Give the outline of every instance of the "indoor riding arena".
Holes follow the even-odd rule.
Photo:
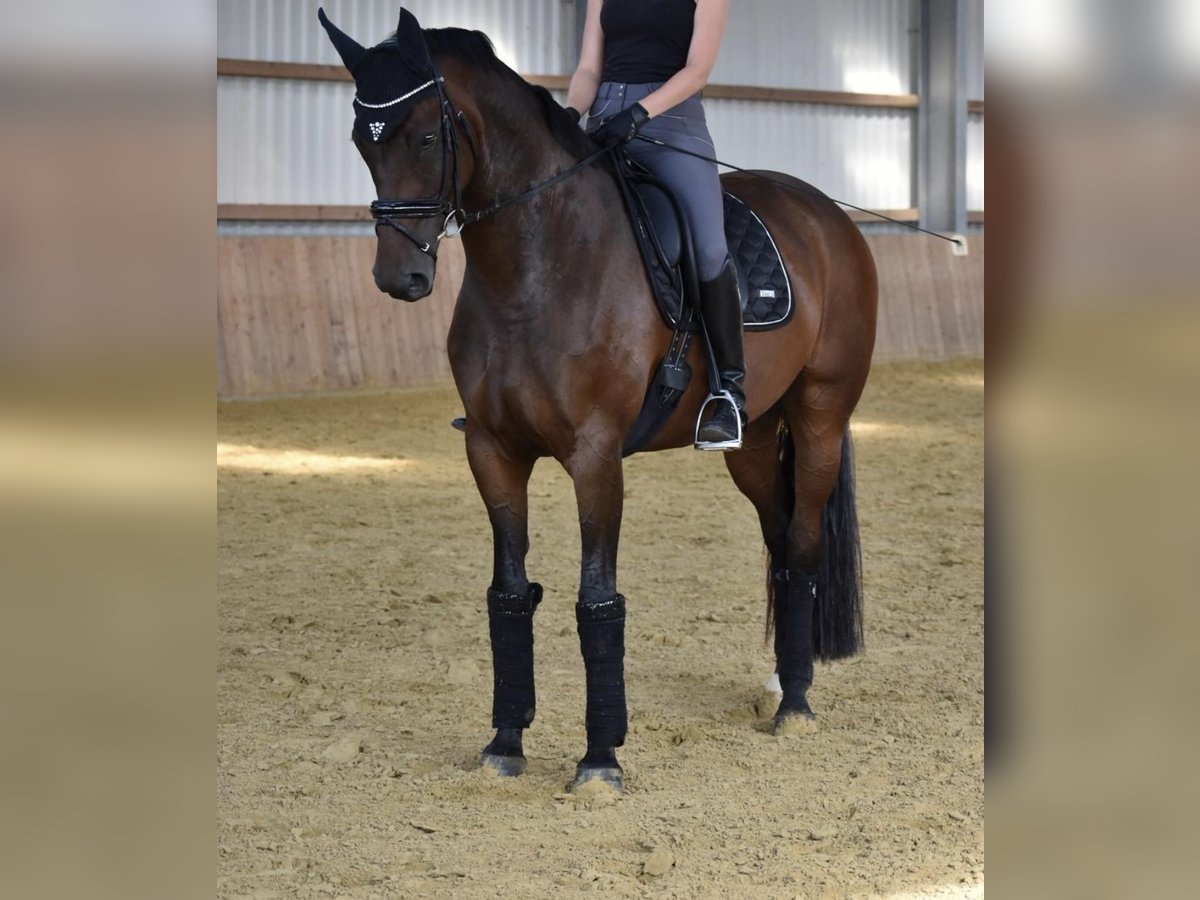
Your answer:
[[[861,542],[865,649],[854,657],[817,665],[809,698],[817,715],[806,727],[775,734],[774,651],[766,631],[766,559],[757,513],[732,482],[720,454],[677,448],[626,459],[618,586],[628,602],[624,641],[629,733],[620,752],[625,791],[569,789],[585,740],[585,673],[574,611],[580,583],[580,515],[570,477],[554,459],[542,459],[529,481],[529,578],[545,586],[535,623],[537,718],[523,736],[527,771],[509,778],[479,764],[491,735],[493,677],[487,600],[493,565],[492,530],[453,418],[464,414],[447,359],[447,338],[466,264],[462,240],[443,239],[431,296],[409,304],[380,293],[373,278],[377,240],[368,206],[379,195],[351,139],[355,87],[317,19],[318,0],[219,0],[218,86],[218,418],[219,542],[217,895],[222,898],[527,898],[591,894],[669,898],[982,897],[984,880],[984,446],[983,283],[984,261],[982,0],[763,0],[735,3],[703,100],[718,159],[797,176],[848,205],[878,268],[878,319],[870,378],[852,418]],[[425,28],[457,26],[486,32],[501,60],[562,102],[579,54],[586,0],[403,0]],[[396,29],[400,0],[323,0],[330,19],[369,47]]]

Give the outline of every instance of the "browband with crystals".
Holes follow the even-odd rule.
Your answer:
[[[432,86],[438,81],[444,81],[444,78],[439,77],[425,83],[401,96],[385,103],[377,104],[368,103],[359,99],[356,94],[353,102],[365,108],[378,109],[390,107],[409,99],[424,90]]]

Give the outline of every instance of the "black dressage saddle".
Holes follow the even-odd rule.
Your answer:
[[[672,341],[649,388],[640,415],[625,440],[624,455],[628,456],[645,447],[671,416],[690,382],[692,372],[686,358],[692,335],[702,332],[698,313],[699,287],[690,228],[678,201],[669,187],[622,153],[613,167],[661,316],[674,333]],[[767,331],[790,321],[794,308],[792,287],[774,240],[759,217],[747,204],[728,192],[724,194],[725,232],[738,280],[743,314],[743,326],[746,331]],[[720,386],[712,382],[710,390],[717,392]],[[710,383],[714,369],[710,361]],[[706,346],[706,360],[712,355]]]

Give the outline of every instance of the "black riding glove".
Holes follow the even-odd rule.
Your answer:
[[[572,107],[568,106],[563,109],[571,118],[574,123],[578,125],[578,124],[582,117],[580,111]]]
[[[592,133],[591,137],[596,143],[609,148],[625,144],[632,140],[640,128],[650,117],[648,112],[639,102],[606,120]]]

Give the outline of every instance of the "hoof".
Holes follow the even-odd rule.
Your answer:
[[[572,793],[586,796],[608,791],[618,794],[623,793],[623,770],[619,767],[581,767],[577,768],[575,779],[568,788]]]
[[[523,756],[505,756],[484,752],[480,756],[480,767],[491,769],[503,777],[516,777],[526,772],[527,762]]]
[[[466,421],[465,417],[457,417],[452,419],[450,423],[452,428],[461,432],[465,432],[466,428]]]
[[[815,734],[819,729],[815,715],[810,712],[802,712],[791,711],[778,713],[774,719],[773,732],[774,736],[793,736]]]

